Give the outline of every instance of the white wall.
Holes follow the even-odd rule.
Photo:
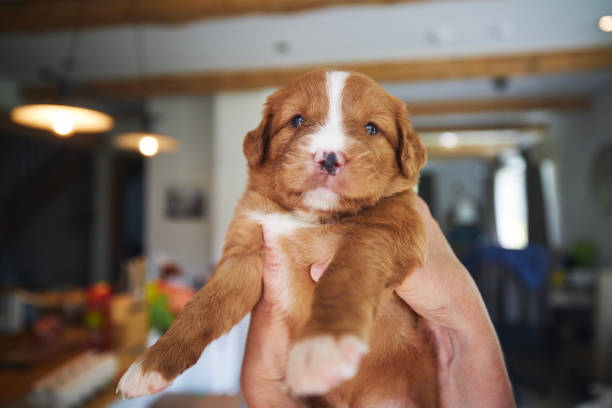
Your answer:
[[[211,256],[213,260],[218,261],[221,255],[225,234],[233,216],[235,207],[246,185],[247,176],[246,161],[242,152],[242,143],[247,132],[256,128],[260,121],[262,116],[263,103],[272,90],[266,89],[254,91],[221,93],[214,96],[213,103],[213,130],[214,134],[212,168],[213,183],[211,198]]]
[[[576,240],[587,239],[594,241],[598,249],[600,264],[607,266],[612,265],[612,215],[596,205],[591,194],[591,172],[597,153],[606,145],[612,143],[612,89],[608,88],[603,90],[593,101],[592,110],[583,115],[577,115],[564,119],[560,118],[551,128],[551,133],[559,139],[557,155],[559,165],[559,169],[562,221],[562,239],[565,246],[572,245]]]
[[[207,271],[210,260],[209,254],[210,214],[198,219],[175,220],[164,217],[164,197],[166,188],[175,185],[184,185],[201,187],[208,201],[208,208],[212,199],[211,188],[211,146],[212,142],[211,119],[211,103],[209,97],[164,97],[151,100],[150,107],[156,118],[154,125],[154,131],[179,139],[180,147],[178,152],[168,153],[161,153],[146,161],[146,175],[145,190],[146,204],[145,243],[149,259],[154,261],[161,256],[169,256],[181,266],[188,277],[201,277]]]

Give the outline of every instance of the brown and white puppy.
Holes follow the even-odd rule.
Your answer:
[[[237,207],[227,234],[222,257],[212,278],[179,315],[171,327],[127,372],[120,381],[118,389],[129,398],[160,391],[183,371],[195,363],[206,346],[237,323],[250,311],[262,294],[263,234],[281,251],[283,276],[279,278],[285,290],[284,302],[293,342],[288,363],[286,380],[293,394],[308,397],[312,406],[410,406],[431,407],[437,405],[437,388],[434,352],[422,320],[392,292],[411,271],[423,263],[425,248],[423,225],[413,206],[413,188],[426,159],[425,151],[409,121],[404,103],[390,95],[368,77],[354,72],[314,71],[279,90],[268,98],[260,125],[246,135],[243,147],[249,170],[248,186]],[[310,279],[309,270],[313,266],[327,270],[316,285]]]

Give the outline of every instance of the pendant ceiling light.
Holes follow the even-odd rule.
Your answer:
[[[140,131],[127,132],[117,135],[113,140],[113,145],[118,148],[126,150],[136,151],[140,152],[143,156],[151,157],[159,153],[178,151],[179,145],[178,141],[172,137],[155,133],[150,131],[153,120],[151,114],[146,107],[146,103],[143,101],[143,107],[140,112],[141,125],[144,130]],[[143,79],[145,70],[146,60],[145,49],[141,31],[134,25],[133,35],[134,43],[134,54],[139,72],[139,76]],[[146,92],[142,89],[143,96]]]
[[[53,132],[59,137],[69,137],[74,133],[97,133],[106,132],[112,129],[114,125],[114,120],[110,115],[96,110],[73,106],[66,105],[44,104],[32,104],[15,107],[10,113],[11,120],[20,125]]]
[[[58,73],[48,69],[41,69],[41,77],[57,85],[61,101],[69,99],[72,93],[78,88],[79,95],[88,97],[92,100],[109,106],[113,112],[121,112],[130,116],[139,118],[141,123],[140,129],[130,132],[120,134],[113,138],[112,142],[115,147],[127,150],[138,151],[143,155],[149,157],[161,152],[170,152],[178,150],[179,143],[171,137],[150,132],[151,128],[152,117],[146,106],[146,100],[134,101],[128,101],[102,94],[98,91],[90,89],[74,80],[71,75],[75,62],[75,56],[80,38],[80,30],[75,30],[72,34],[63,64],[63,72]],[[115,120],[109,114],[96,110],[65,104],[28,104],[14,108],[10,113],[11,120],[20,125],[53,132],[59,137],[68,137],[76,133],[101,133],[110,131],[115,126]],[[134,26],[134,41],[135,55],[140,77],[144,77],[146,59],[144,54],[145,50],[140,31]]]
[[[71,104],[26,104],[12,109],[10,113],[11,120],[20,125],[52,132],[59,137],[69,137],[75,133],[100,133],[110,131],[114,126],[115,121],[110,115],[96,110],[75,106]],[[68,100],[77,84],[73,80],[71,75],[75,62],[75,56],[80,38],[80,30],[74,30],[71,35],[65,58],[63,60],[63,73],[57,74],[48,69],[41,69],[41,75],[43,79],[52,81],[57,85],[61,101]]]
[[[178,150],[179,144],[177,140],[171,137],[154,133],[140,132],[130,132],[120,134],[113,139],[113,146],[126,150],[139,151],[142,155],[150,157],[162,152],[173,152]]]

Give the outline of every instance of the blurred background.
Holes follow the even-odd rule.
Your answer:
[[[233,407],[242,405],[238,381],[248,318],[206,350],[199,362],[160,396],[117,402],[114,381],[137,355],[169,326],[176,314],[209,277],[220,254],[225,232],[247,177],[241,145],[245,133],[258,125],[265,96],[300,74],[321,67],[355,70],[371,76],[407,104],[430,157],[418,187],[458,255],[473,275],[487,304],[502,344],[518,404],[522,407],[612,407],[612,3],[608,0],[497,0],[491,1],[279,0],[175,1],[165,0],[6,0],[0,2],[0,384],[0,406],[162,407],[167,406]]]

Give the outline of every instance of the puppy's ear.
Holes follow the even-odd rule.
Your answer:
[[[243,152],[250,168],[256,168],[263,164],[268,146],[269,140],[269,129],[272,117],[272,115],[268,109],[266,109],[262,120],[257,128],[247,133],[243,143]]]
[[[418,178],[419,170],[426,164],[426,151],[417,134],[414,130],[408,118],[408,111],[404,103],[400,100],[396,98],[395,103],[396,126],[398,137],[397,159],[400,170],[403,176],[416,182]]]

